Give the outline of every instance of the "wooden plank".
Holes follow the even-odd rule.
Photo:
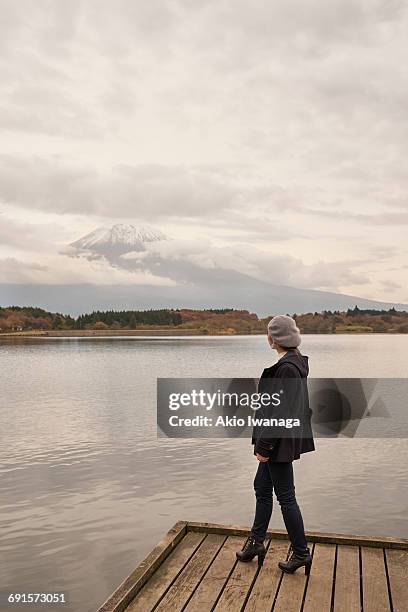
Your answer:
[[[319,543],[353,545],[369,547],[377,547],[408,550],[408,539],[398,538],[383,536],[371,536],[329,533],[325,533],[310,531],[306,531],[307,541]],[[204,531],[207,533],[219,533],[247,537],[250,532],[250,528],[245,526],[233,525],[225,525],[212,523],[188,521],[187,526],[187,530],[192,531]],[[281,539],[288,540],[288,538],[286,530],[273,529],[267,531],[267,537],[273,539]]]
[[[307,587],[304,603],[304,612],[314,612],[317,610],[330,612],[333,587],[334,570],[336,547],[331,544],[321,544],[319,543],[314,546],[313,561],[311,571]]]
[[[125,612],[147,612],[152,609],[157,603],[195,552],[205,538],[206,534],[189,532],[178,545],[174,551],[170,554],[127,607]]]
[[[262,568],[259,572],[249,598],[245,607],[245,612],[270,612],[279,587],[282,576],[282,572],[278,566],[278,562],[286,560],[289,548],[289,543],[281,540],[271,540]]]
[[[361,548],[362,561],[363,601],[363,606],[364,612],[389,612],[391,609],[389,600],[388,589],[383,551],[380,547],[376,549],[363,547]]]
[[[207,612],[212,609],[232,570],[236,561],[236,551],[240,550],[247,539],[236,536],[229,536],[222,547],[199,585],[184,610],[187,612]]]
[[[168,556],[187,533],[198,533],[203,537],[207,534],[216,534],[227,537],[247,537],[250,532],[249,528],[236,525],[222,525],[210,523],[179,521],[149,554],[122,583],[97,611],[100,612],[123,612],[129,604],[141,590]],[[306,532],[309,542],[324,543],[336,543],[340,546],[361,546],[365,549],[385,548],[387,552],[393,550],[408,551],[408,539],[368,536],[359,536],[340,534],[312,532]],[[395,595],[396,609],[406,597],[406,590],[399,585],[406,584],[405,580],[398,580],[399,572],[404,572],[405,565],[402,569],[390,558],[390,588]],[[275,540],[288,541],[286,531],[282,530],[268,530],[268,537],[272,536]],[[371,593],[370,577],[367,575],[365,582],[366,601],[373,597]],[[364,552],[364,557],[368,560],[366,564],[369,569],[373,562]],[[380,597],[380,603],[376,603],[377,607],[384,606],[384,597]],[[347,590],[339,581],[339,589]],[[349,596],[355,598],[355,587],[353,587],[354,593]],[[348,579],[345,575],[343,580],[347,583]],[[380,583],[384,583],[383,574]],[[397,557],[405,560],[405,556]],[[377,558],[377,569],[379,567]]]
[[[155,610],[157,612],[177,612],[181,611],[194,591],[203,576],[225,541],[225,535],[208,534],[194,555],[167,592]]]
[[[408,606],[408,551],[386,550],[386,557],[393,609],[393,612],[402,612],[407,610]]]
[[[361,608],[360,595],[360,576],[359,547],[340,545],[337,549],[337,558],[335,584],[334,612],[360,612]]]
[[[214,609],[215,612],[240,612],[248,595],[257,572],[258,568],[257,558],[249,562],[237,562]]]
[[[123,612],[127,605],[155,571],[178,544],[186,534],[187,530],[187,521],[179,521],[169,530],[165,536],[147,556],[100,607],[97,612]]]
[[[304,568],[301,568],[293,574],[289,574],[283,573],[282,579],[274,607],[274,612],[300,612],[307,580],[307,577],[304,572]],[[313,545],[309,542],[309,547],[312,552]]]

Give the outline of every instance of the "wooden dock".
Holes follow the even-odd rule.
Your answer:
[[[267,552],[264,564],[259,570],[256,560],[245,563],[236,561],[235,552],[241,548],[249,534],[249,530],[242,527],[179,521],[155,548],[124,581],[97,612],[211,612],[345,612],[408,612],[408,540],[306,532],[313,559],[310,575],[306,577],[302,567],[293,575],[281,573],[277,565],[278,561],[288,558],[289,548],[286,532],[275,530],[268,531]]]

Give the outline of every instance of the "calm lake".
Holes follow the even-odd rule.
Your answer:
[[[0,380],[1,398],[0,463],[2,487],[0,502],[0,590],[66,592],[70,603],[62,609],[78,612],[90,612],[96,609],[178,519],[250,525],[254,506],[252,483],[257,464],[249,439],[156,439],[156,377],[256,377],[276,359],[264,336],[236,337],[10,339],[0,339]],[[407,489],[408,445],[407,439],[336,439],[316,439],[317,452],[302,457],[295,465],[297,493],[307,529],[323,531],[408,537],[408,494]],[[302,345],[302,352],[310,357],[311,377],[377,377],[402,378],[408,376],[408,335],[344,335],[330,336],[306,335]],[[284,527],[276,504],[271,527]],[[39,606],[24,605],[25,610],[38,610]]]

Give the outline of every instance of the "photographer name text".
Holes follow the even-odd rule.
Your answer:
[[[207,416],[199,415],[189,418],[180,417],[176,415],[172,415],[169,419],[169,423],[171,427],[225,427],[243,427],[247,426],[252,427],[282,427],[289,429],[296,427],[300,427],[300,419],[295,419],[289,418],[285,419],[263,418],[257,418],[249,415],[245,418],[241,418],[233,416],[219,416],[215,419]]]

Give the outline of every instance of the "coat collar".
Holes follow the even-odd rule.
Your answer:
[[[295,351],[290,350],[278,360],[270,367],[264,369],[264,373],[266,373],[269,375],[274,375],[281,365],[285,363],[296,363],[297,359],[297,355]],[[308,364],[308,356],[302,355],[303,360],[305,360]]]

